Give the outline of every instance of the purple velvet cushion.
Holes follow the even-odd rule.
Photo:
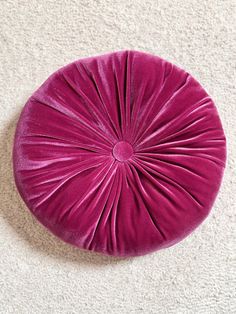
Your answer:
[[[134,51],[124,51],[76,61],[53,74],[31,97],[26,104],[19,120],[16,132],[14,148],[14,169],[16,184],[23,199],[31,211],[41,223],[62,239],[81,248],[118,256],[130,256],[143,254],[175,244],[189,234],[200,224],[210,211],[220,185],[225,164],[225,138],[217,111],[211,99],[197,81],[187,73],[170,63],[156,56]]]

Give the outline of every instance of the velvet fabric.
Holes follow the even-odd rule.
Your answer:
[[[16,131],[13,156],[15,180],[19,191],[26,204],[39,221],[56,235],[67,242],[82,248],[116,256],[131,256],[140,255],[175,244],[193,231],[204,219],[211,209],[221,182],[226,159],[225,138],[217,111],[211,99],[206,92],[194,78],[183,70],[157,56],[135,51],[122,51],[96,57],[81,59],[57,71],[30,97],[21,114]]]

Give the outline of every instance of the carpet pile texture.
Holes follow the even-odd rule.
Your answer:
[[[235,23],[236,6],[234,0],[216,1],[182,1],[123,0],[117,1],[102,0],[98,1],[27,0],[3,0],[0,4],[0,139],[0,313],[58,313],[118,313],[178,313],[236,313],[236,297],[235,292],[236,278],[235,257],[236,168],[236,132],[235,119],[236,115],[235,62],[236,57],[235,34]],[[183,68],[194,76],[203,86],[214,100],[221,118],[227,140],[227,165],[220,192],[211,213],[201,226],[190,236],[176,246],[138,258],[118,259],[79,250],[61,241],[50,233],[34,219],[19,196],[14,183],[12,169],[12,146],[16,123],[23,106],[28,98],[46,79],[52,73],[62,66],[80,58],[122,49],[132,49],[153,53]]]

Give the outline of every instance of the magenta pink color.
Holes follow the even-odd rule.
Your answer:
[[[225,165],[226,151],[225,137],[217,111],[211,99],[206,92],[194,78],[183,70],[156,56],[136,51],[123,51],[100,56],[79,60],[57,71],[30,97],[22,112],[17,127],[14,146],[14,170],[17,187],[24,201],[39,221],[56,235],[67,242],[82,248],[116,256],[136,256],[173,245],[191,233],[204,219],[211,209],[220,185]]]
[[[121,162],[123,162],[127,160],[132,157],[133,153],[133,148],[131,144],[125,141],[120,141],[116,143],[113,148],[113,157],[117,160]]]

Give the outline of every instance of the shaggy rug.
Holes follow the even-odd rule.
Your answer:
[[[235,119],[236,115],[235,62],[236,57],[235,34],[235,0],[218,1],[204,0],[179,1],[125,0],[116,1],[48,0],[37,1],[15,0],[2,0],[0,14],[0,144],[0,313],[45,313],[49,314],[70,313],[148,313],[236,313],[236,297],[235,293],[236,277],[235,259],[236,163],[236,136]],[[82,251],[63,242],[50,233],[34,219],[16,191],[12,173],[12,146],[15,129],[19,114],[28,98],[50,74],[62,66],[80,58],[122,49],[132,49],[149,52],[158,55],[183,68],[194,76],[203,86],[214,100],[221,118],[227,140],[227,165],[220,192],[209,216],[193,234],[178,244],[170,248],[137,258],[119,259]]]

